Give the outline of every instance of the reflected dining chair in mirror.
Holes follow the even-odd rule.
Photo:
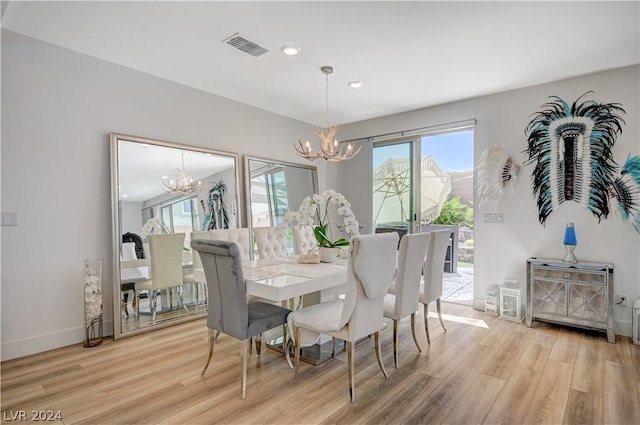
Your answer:
[[[250,261],[250,239],[249,228],[232,228],[228,229],[213,229],[209,231],[211,239],[224,241],[237,242],[241,250],[241,256],[243,261]]]
[[[259,259],[272,258],[282,258],[287,256],[286,247],[286,239],[283,231],[277,227],[255,227],[253,230],[258,253]]]
[[[242,261],[239,245],[235,242],[201,239],[191,240],[191,247],[199,253],[202,261],[208,286],[208,303],[207,326],[209,330],[209,351],[206,363],[201,375],[205,373],[211,360],[214,348],[216,330],[242,341],[241,358],[242,365],[241,380],[241,396],[243,400],[246,396],[248,357],[248,349],[252,338],[259,340],[262,333],[286,323],[286,319],[291,310],[277,305],[259,302],[248,303],[246,299],[246,285],[243,274]]]
[[[344,299],[338,299],[302,308],[291,313],[288,318],[288,325],[293,334],[295,361],[295,375],[298,375],[301,347],[315,344],[322,334],[346,341],[350,401],[355,403],[355,371],[354,362],[356,341],[373,334],[375,338],[375,351],[379,366],[386,379],[388,375],[382,361],[380,339],[380,332],[383,328],[383,311],[384,299],[395,272],[398,237],[396,233],[352,236],[350,246],[350,255],[347,267],[347,281]]]
[[[295,254],[300,255],[305,255],[311,250],[318,246],[318,243],[313,230],[313,227],[309,225],[296,225],[292,227],[293,238],[294,240],[294,250]]]
[[[196,309],[200,302],[200,288],[201,286],[206,296],[206,282],[198,282],[193,272],[187,274],[183,276],[183,282],[186,284],[190,284],[194,286],[195,294],[195,299]],[[209,231],[197,231],[195,232],[190,232],[190,240],[201,239],[212,239],[211,235]],[[202,263],[199,254],[195,251],[192,250],[191,256],[192,260],[192,270],[202,269]]]
[[[431,301],[436,301],[437,312],[440,323],[446,333],[446,328],[442,317],[441,308],[441,300],[443,289],[443,273],[446,254],[450,236],[450,230],[430,231],[431,236],[427,247],[423,275],[423,281],[420,286],[420,291],[419,302],[423,304],[424,308],[424,313],[425,329],[428,343],[430,344],[430,339],[428,323],[428,306]]]
[[[428,233],[405,234],[401,239],[397,259],[397,265],[396,276],[384,301],[384,317],[393,320],[393,340],[394,362],[395,368],[399,368],[399,338],[398,325],[400,320],[411,315],[411,330],[414,342],[420,353],[421,351],[415,332],[415,314],[418,309],[418,300],[422,271],[424,264],[427,245],[430,237]]]
[[[140,300],[139,293],[143,290],[147,290],[149,294],[150,311],[152,316],[151,321],[155,321],[158,308],[158,291],[163,290],[169,290],[173,288],[179,288],[178,292],[178,302],[188,315],[189,311],[184,304],[181,288],[184,282],[182,262],[182,255],[185,233],[173,233],[171,234],[156,234],[148,236],[150,253],[150,266],[151,274],[148,280],[137,282],[135,286],[137,311],[139,317],[140,307]]]
[[[133,307],[136,308],[135,286],[137,282],[140,282],[148,279],[148,267],[132,267],[130,268],[122,268],[120,283],[120,290],[122,294],[121,301],[121,308],[126,317],[129,317],[128,305],[129,291],[133,291],[134,295],[132,298]],[[121,250],[121,261],[124,265],[128,262],[133,263],[142,258],[143,256],[142,252],[137,249],[137,244],[134,242],[123,242]],[[140,244],[140,249],[142,249],[142,244]]]

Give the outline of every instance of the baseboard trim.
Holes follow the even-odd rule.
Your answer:
[[[84,334],[84,330],[82,326],[77,327],[54,332],[11,341],[2,341],[0,352],[0,361],[5,361],[35,354],[71,345],[79,344],[83,342]],[[113,335],[113,322],[105,322],[103,326],[104,337],[108,337]]]

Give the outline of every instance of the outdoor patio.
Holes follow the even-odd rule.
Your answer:
[[[472,305],[474,296],[473,293],[473,286],[474,271],[473,267],[463,267],[457,266],[457,273],[449,273],[445,272],[443,276],[443,295],[442,300],[445,301],[459,304]]]

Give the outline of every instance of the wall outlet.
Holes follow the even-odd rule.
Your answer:
[[[621,307],[627,307],[627,303],[628,297],[626,294],[617,294],[616,297],[616,305],[620,306]]]

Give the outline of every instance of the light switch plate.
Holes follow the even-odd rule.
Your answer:
[[[3,211],[1,214],[1,225],[4,226],[18,226],[19,224],[19,216],[18,212],[14,211],[6,211],[8,212]]]
[[[503,213],[485,213],[484,216],[484,223],[503,223]]]

